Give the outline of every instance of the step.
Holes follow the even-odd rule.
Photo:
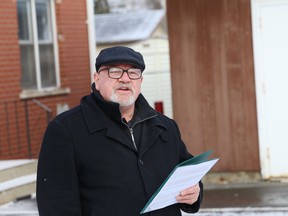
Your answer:
[[[28,160],[22,159],[24,160],[0,160],[0,183],[8,180],[26,175],[33,174],[31,173],[36,173],[37,167],[37,160],[33,160],[27,159]]]
[[[17,199],[31,195],[35,193],[36,193],[36,173],[35,173],[23,176],[9,180],[0,183],[0,205],[13,201]]]
[[[25,211],[21,210],[8,210],[4,211],[6,210],[1,211],[0,209],[0,216],[39,216],[38,211],[34,210],[34,211],[29,210],[27,211],[23,210]]]
[[[20,198],[32,195],[36,192],[36,178],[37,164],[37,160],[33,160],[27,159],[26,160],[22,159],[23,160],[1,160],[0,163],[0,205],[16,200]]]
[[[33,194],[36,193],[36,173],[34,173],[9,180],[0,183],[0,205],[13,201],[22,197],[25,197]]]

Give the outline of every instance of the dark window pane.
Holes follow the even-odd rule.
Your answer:
[[[18,33],[20,41],[21,40],[30,40],[30,28],[29,21],[30,21],[27,10],[29,9],[28,4],[27,2],[19,1],[17,3],[18,21],[18,25],[19,29]]]
[[[41,75],[42,88],[43,87],[51,87],[56,86],[56,78],[55,67],[54,56],[53,45],[51,44],[47,45],[41,45],[39,46],[40,56]]]
[[[21,64],[22,74],[21,81],[21,85],[23,89],[33,89],[37,88],[36,79],[35,61],[34,54],[34,50],[33,45],[22,45],[20,46],[21,58]]]
[[[38,2],[37,4],[36,2],[36,8],[37,22],[38,36],[38,40],[40,41],[42,40],[47,41],[51,41],[51,30],[50,25],[51,21],[50,17],[48,13],[49,8],[47,3],[43,2],[42,3]]]

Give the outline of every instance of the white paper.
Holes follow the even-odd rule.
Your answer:
[[[214,159],[197,164],[186,165],[177,167],[165,183],[160,190],[147,207],[143,209],[141,213],[144,213],[159,209],[177,203],[176,197],[180,194],[181,191],[197,184],[202,178],[214,165],[219,159]]]

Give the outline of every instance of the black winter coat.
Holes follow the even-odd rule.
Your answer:
[[[136,140],[139,146],[137,151],[133,145],[129,128],[122,122],[118,104],[105,102],[95,89],[93,94],[82,98],[80,105],[68,111],[57,116],[48,126],[43,141],[38,163],[37,186],[37,202],[40,216],[137,216],[150,198],[175,166],[185,160],[192,157],[187,151],[185,146],[181,139],[177,125],[174,121],[155,111],[150,107],[142,95],[137,99],[136,104],[138,120],[134,130],[138,133]],[[202,198],[202,185],[200,181],[201,191],[198,201],[192,205],[177,204],[142,215],[144,216],[181,216],[180,208],[187,212],[198,212]]]

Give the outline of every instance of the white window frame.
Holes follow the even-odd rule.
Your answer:
[[[28,10],[31,20],[28,25],[29,25],[29,34],[33,37],[28,39],[32,42],[34,46],[35,64],[37,89],[27,90],[23,89],[20,95],[21,98],[25,98],[30,96],[35,96],[35,91],[42,92],[52,91],[59,89],[61,84],[60,79],[59,61],[57,35],[56,21],[55,6],[54,0],[18,0],[19,2],[23,1],[24,2],[29,2],[29,6]],[[56,86],[50,87],[43,87],[41,81],[40,59],[39,46],[41,44],[45,44],[45,42],[38,40],[37,18],[36,11],[36,2],[48,2],[50,6],[49,10],[50,10],[51,20],[52,42],[53,46],[54,54],[55,70],[56,82]],[[27,43],[27,41],[18,39],[20,45]],[[70,92],[70,90],[65,90],[66,93]],[[30,25],[32,21],[32,26]]]

